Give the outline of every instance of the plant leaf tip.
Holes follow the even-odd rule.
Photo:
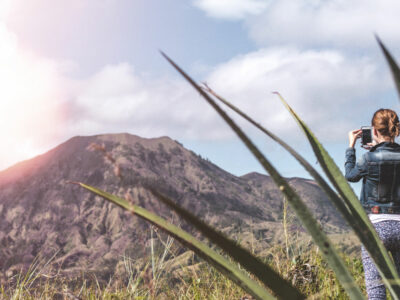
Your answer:
[[[67,180],[66,182],[67,184],[71,184],[80,185],[81,187],[82,184],[80,182]]]
[[[383,43],[377,34],[375,34],[375,38],[377,42],[381,48],[385,48],[385,47]]]
[[[160,54],[168,61],[172,64],[174,65],[174,64],[171,58],[165,53],[161,50],[160,49]]]

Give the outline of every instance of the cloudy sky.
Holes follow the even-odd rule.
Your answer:
[[[262,170],[230,130],[187,83],[167,64],[158,51],[162,49],[198,81],[205,81],[215,90],[295,147],[311,161],[315,159],[296,124],[271,92],[279,91],[314,131],[341,166],[349,130],[369,124],[373,112],[382,106],[399,110],[399,104],[388,69],[374,38],[374,32],[380,36],[396,57],[400,57],[400,36],[398,32],[400,2],[393,0],[374,1],[370,0],[186,0],[58,0],[0,0],[0,137],[2,144],[0,151],[0,169],[48,150],[72,136],[120,132],[127,132],[144,137],[169,136],[236,175]],[[239,119],[235,118],[285,176],[307,177],[306,173],[276,145]]]

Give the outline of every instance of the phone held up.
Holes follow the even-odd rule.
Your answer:
[[[362,145],[360,146],[364,147],[368,145],[366,144],[372,143],[372,127],[370,126],[362,126],[361,129],[362,130],[361,143]]]

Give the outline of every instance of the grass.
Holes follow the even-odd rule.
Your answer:
[[[144,251],[148,256],[143,259],[136,261],[125,255],[122,258],[123,273],[107,283],[100,284],[90,273],[78,280],[69,280],[61,276],[49,276],[45,274],[51,274],[46,267],[51,265],[51,260],[37,259],[25,274],[19,274],[15,276],[7,283],[0,286],[0,299],[179,299],[253,299],[252,297],[212,266],[195,256],[193,252],[189,251],[182,253],[183,247],[176,241],[150,224],[149,229],[151,238]],[[285,199],[283,197],[282,224],[285,236],[281,243],[270,248],[267,252],[262,249],[257,236],[252,232],[252,239],[254,246],[252,250],[256,255],[263,252],[262,260],[280,274],[309,299],[350,299],[337,280],[335,274],[324,261],[319,250],[298,228],[291,226],[297,222],[294,212],[289,212]],[[365,294],[362,265],[358,253],[353,253],[341,255],[352,275]],[[242,240],[239,233],[238,240]]]
[[[25,274],[20,274],[13,279],[24,278],[31,278],[28,285],[25,280],[17,280],[0,286],[0,299],[162,299],[253,299],[238,286],[207,263],[198,261],[192,252],[184,253],[193,257],[192,263],[188,265],[181,265],[169,273],[168,262],[164,259],[167,253],[176,258],[179,251],[177,247],[171,247],[174,242],[157,234],[152,238],[153,248],[150,244],[148,262],[144,263],[138,272],[136,262],[124,256],[125,277],[116,279],[104,284],[100,284],[90,276],[78,280],[69,280],[60,276],[49,277],[44,275],[40,268],[45,266],[36,264]],[[311,246],[305,252],[299,245],[298,241],[293,238],[297,233],[289,233],[289,241],[294,241],[288,245],[284,244],[273,247],[267,256],[262,258],[266,262],[310,299],[350,299],[338,282],[334,273],[324,261],[317,247]],[[365,293],[361,260],[356,255],[342,255],[347,267],[364,293]],[[286,251],[288,246],[292,251]]]

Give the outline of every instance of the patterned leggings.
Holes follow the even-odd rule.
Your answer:
[[[383,242],[385,246],[392,254],[397,271],[400,273],[400,221],[390,220],[386,221],[383,221],[373,224],[379,236]],[[372,260],[367,252],[363,246],[362,249],[362,259],[365,275],[365,279],[368,297],[369,300],[386,299],[386,290],[381,280],[381,278]]]

